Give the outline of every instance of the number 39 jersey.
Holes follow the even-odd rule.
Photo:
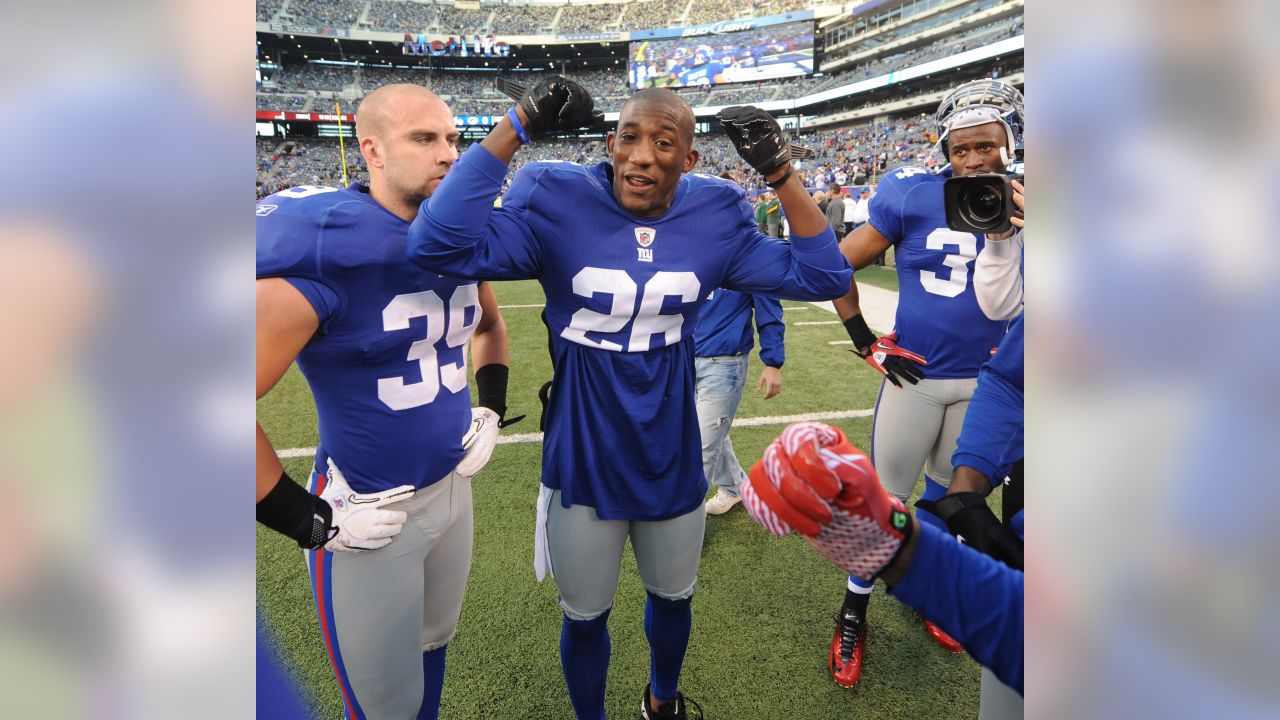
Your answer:
[[[292,188],[260,200],[257,206],[257,277],[286,277],[312,303],[321,322],[319,331],[300,352],[296,362],[310,385],[318,416],[320,440],[315,464],[322,469],[331,456],[357,492],[375,492],[407,483],[421,488],[445,477],[464,456],[460,441],[470,421],[470,400],[467,382],[466,346],[480,317],[477,284],[424,272],[405,259],[407,223],[375,202],[364,187],[354,183],[346,189],[311,186]]]
[[[508,168],[479,144],[459,160],[409,230],[409,257],[425,267],[469,278],[537,278],[544,288],[555,370],[544,443],[542,484],[561,491],[562,503],[593,507],[603,519],[658,520],[689,512],[702,503],[706,489],[694,395],[694,336],[698,311],[712,288],[721,287],[799,299],[828,299],[848,292],[850,273],[829,228],[816,238],[795,238],[795,248],[758,232],[742,189],[730,182],[703,175],[683,175],[670,208],[658,218],[640,218],[625,211],[613,197],[609,164],[531,163],[517,173],[499,210],[490,205]]]
[[[889,173],[879,183],[868,207],[870,224],[894,245],[899,284],[899,298],[895,326],[899,345],[927,358],[926,373],[929,378],[976,378],[980,366],[989,359],[1004,332],[1005,323],[989,320],[978,305],[972,281],[973,264],[984,243],[984,236],[950,230],[946,225],[943,186],[950,173],[934,175],[921,168],[905,167]]]

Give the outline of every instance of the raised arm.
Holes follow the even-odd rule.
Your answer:
[[[521,146],[545,131],[573,129],[597,120],[591,96],[574,81],[559,75],[551,75],[523,93],[519,102],[484,140],[461,157],[428,201],[423,203],[409,231],[408,259],[428,270],[457,277],[476,279],[524,279],[538,276],[540,269],[535,250],[536,240],[524,215],[525,202],[537,183],[536,171],[518,173],[502,209],[492,207],[508,171],[508,164]]]
[[[775,119],[766,112],[750,105],[725,108],[717,116],[740,156],[765,177],[769,187],[776,191],[790,224],[792,241],[789,246],[758,232],[754,226],[749,206],[742,202],[744,250],[732,266],[726,286],[771,296],[811,300],[829,300],[846,292],[853,273],[840,253],[835,236],[824,215],[808,194],[790,162],[792,147]]]

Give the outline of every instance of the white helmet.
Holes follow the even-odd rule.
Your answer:
[[[944,158],[949,158],[948,145],[948,135],[951,130],[971,127],[999,121],[1006,131],[1007,143],[1001,151],[1006,167],[1015,159],[1021,159],[1024,109],[1023,95],[1013,85],[997,80],[985,79],[966,83],[956,88],[940,103],[935,114],[935,120],[939,134],[939,144]],[[1011,150],[1013,157],[1008,157]]]

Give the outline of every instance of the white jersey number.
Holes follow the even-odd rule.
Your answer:
[[[601,293],[612,297],[610,312],[605,314],[583,308],[575,312],[561,336],[575,343],[615,351],[625,350],[620,343],[589,338],[587,332],[610,334],[623,331],[629,322],[632,326],[626,350],[632,352],[647,351],[652,335],[662,335],[665,346],[679,341],[683,315],[660,313],[666,297],[679,297],[684,304],[699,299],[701,286],[693,272],[656,272],[644,285],[638,310],[636,309],[637,285],[625,271],[586,267],[574,276],[572,284],[574,294],[588,298]]]
[[[928,270],[921,270],[920,281],[925,290],[933,294],[949,297],[955,297],[963,293],[967,287],[969,275],[969,263],[975,259],[977,254],[977,239],[973,234],[940,228],[930,233],[926,240],[926,248],[932,250],[943,250],[949,245],[958,246],[958,252],[946,255],[942,263],[950,269],[949,279],[939,278],[937,274]]]
[[[449,301],[447,337],[445,333],[445,307],[440,297],[433,291],[396,295],[383,310],[383,327],[386,332],[408,330],[412,318],[427,317],[425,337],[412,343],[406,359],[419,364],[422,380],[417,382],[406,382],[404,377],[379,378],[378,383],[378,398],[392,410],[405,410],[432,402],[438,395],[441,384],[451,392],[459,392],[467,386],[466,355],[464,350],[461,362],[440,365],[435,344],[444,337],[447,347],[462,347],[466,345],[479,321],[481,313],[476,284],[458,285]],[[475,307],[470,323],[465,322],[467,307]]]

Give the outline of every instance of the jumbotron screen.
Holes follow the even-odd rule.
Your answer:
[[[629,44],[629,84],[631,88],[704,86],[806,75],[814,73],[814,25],[812,21],[767,26],[750,30],[670,39],[634,41]]]

